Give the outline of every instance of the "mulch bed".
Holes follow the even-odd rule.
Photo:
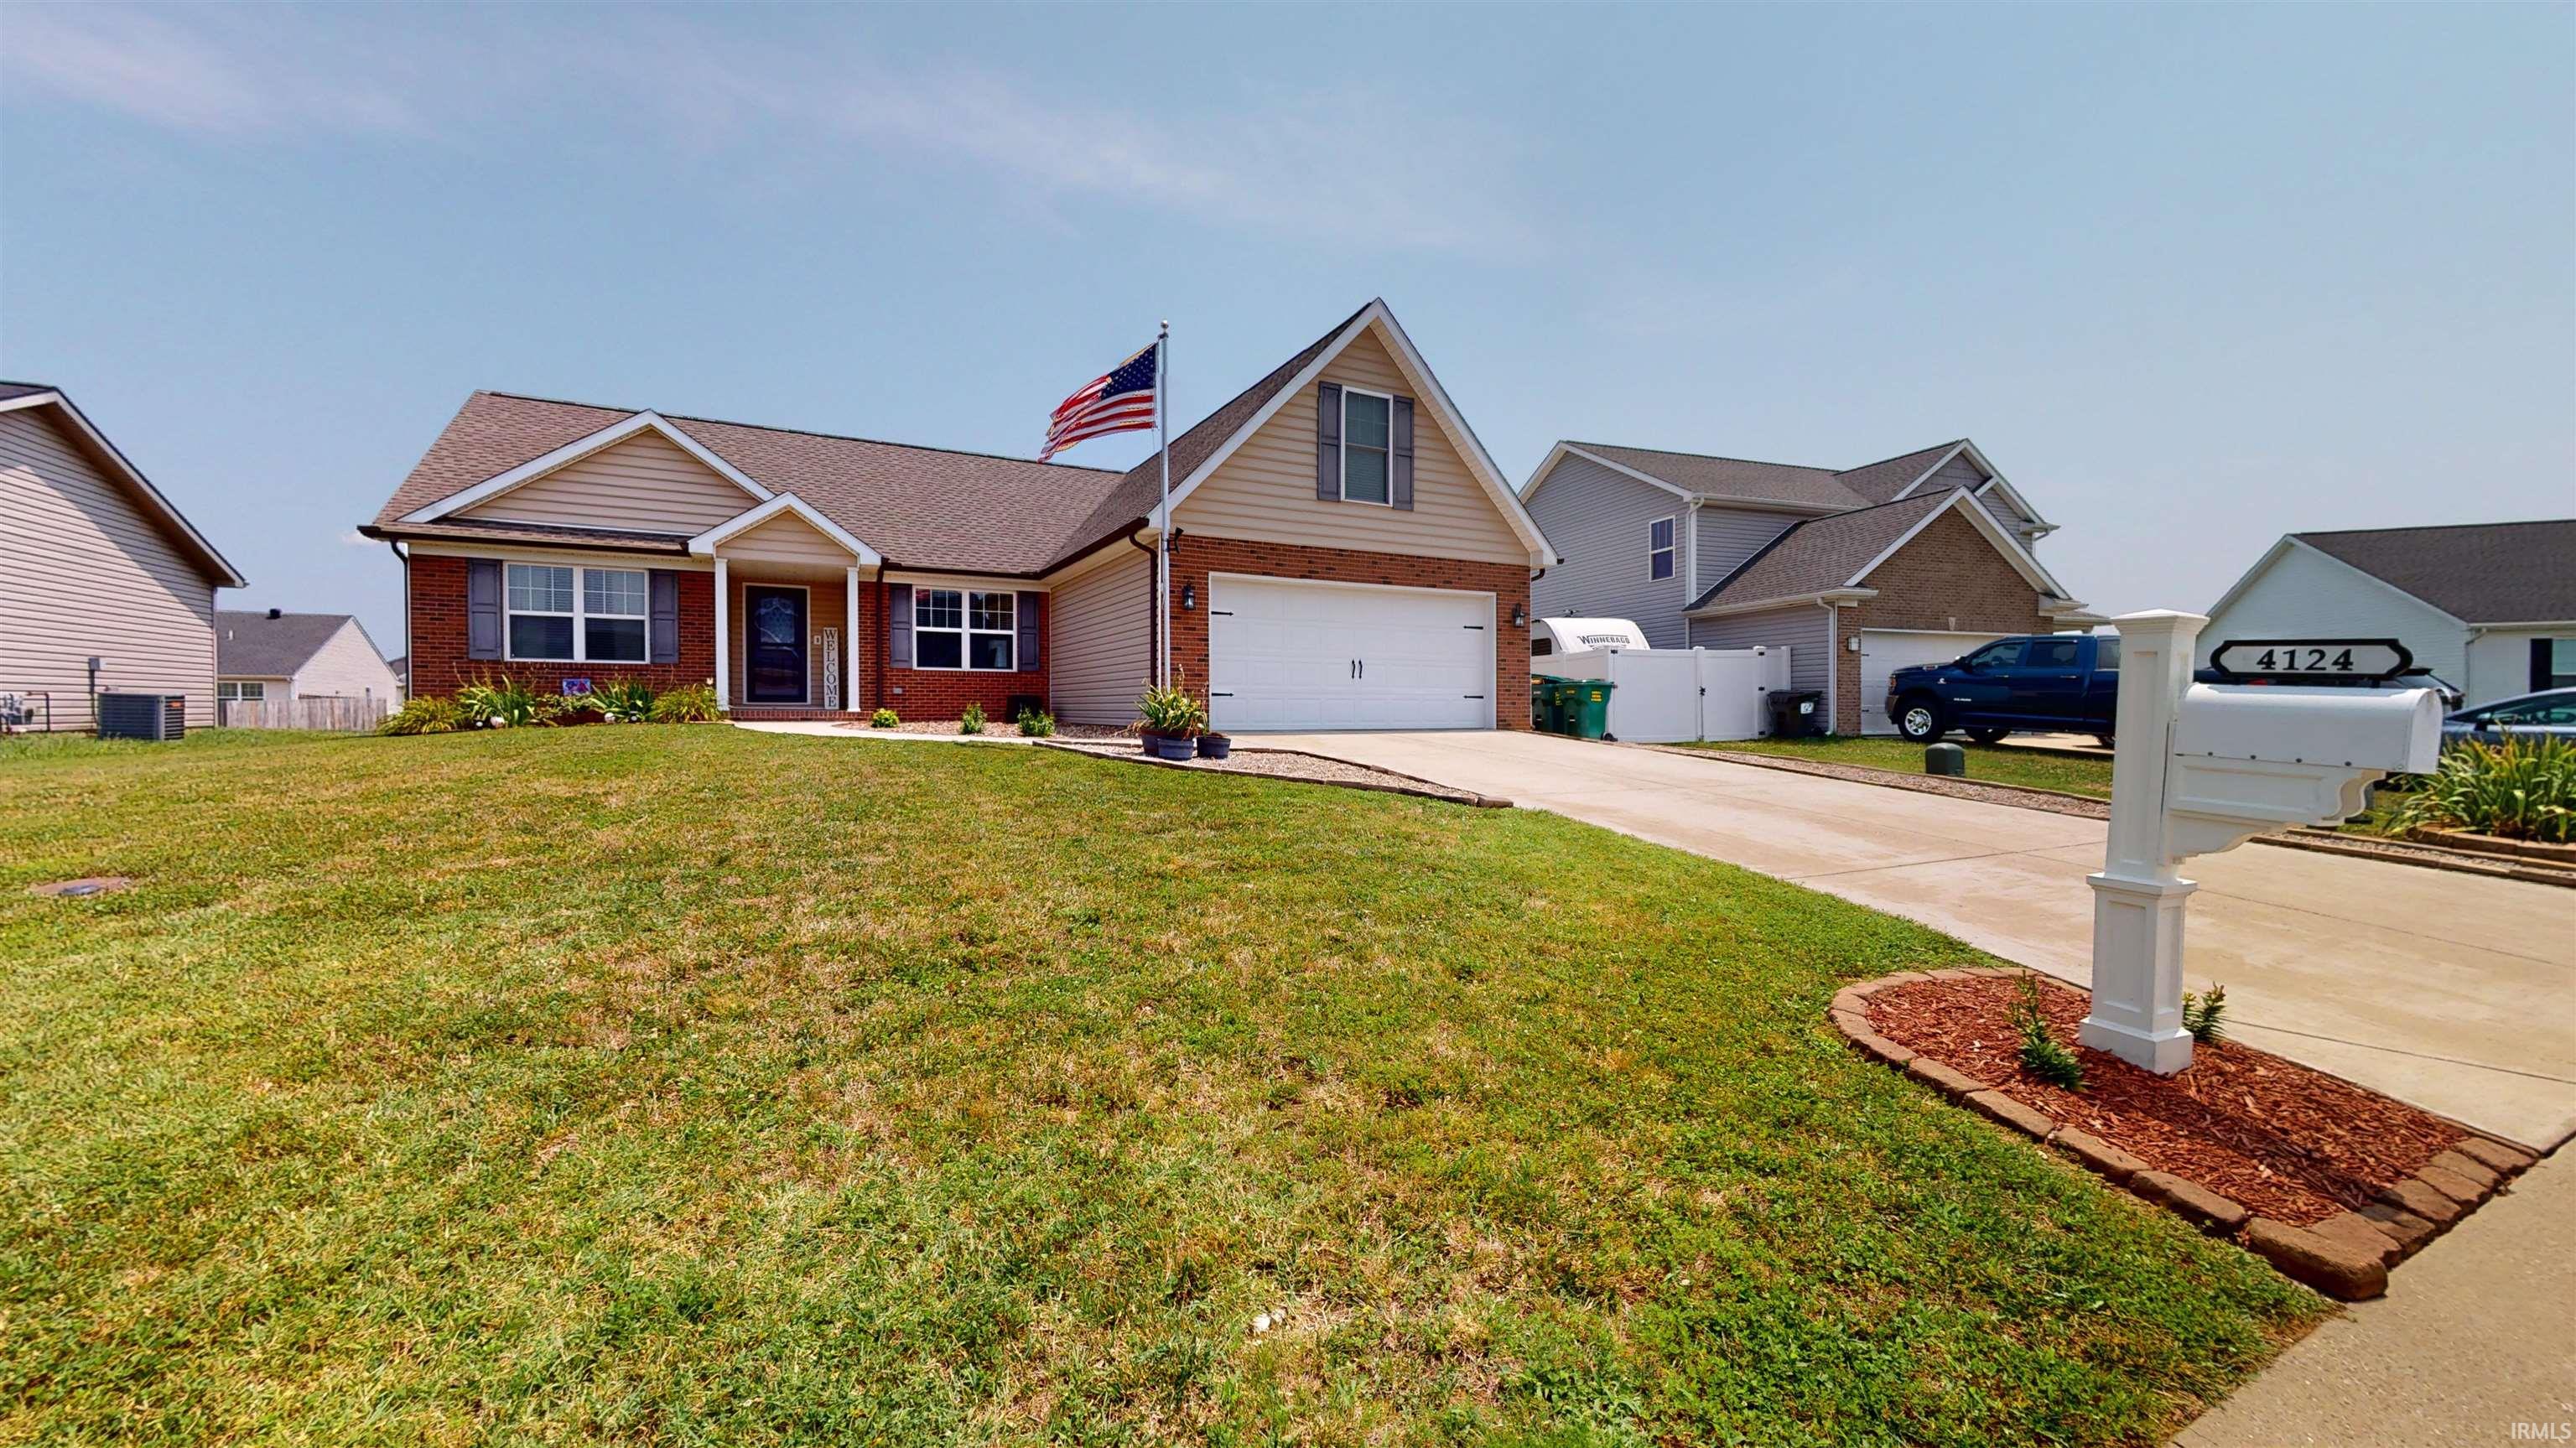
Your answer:
[[[1867,998],[1868,1020],[1880,1035],[1991,1084],[2007,1095],[2121,1148],[2156,1168],[2201,1184],[2266,1217],[2300,1227],[2367,1205],[2468,1134],[2459,1126],[2416,1108],[2248,1046],[2224,1042],[2197,1047],[2189,1069],[2163,1078],[2106,1053],[2074,1045],[2089,999],[2079,991],[2043,984],[2039,998],[2054,1035],[2074,1048],[2084,1067],[2084,1089],[2070,1092],[2024,1074],[2008,1012],[2020,990],[2014,978],[1916,981],[1879,990]]]

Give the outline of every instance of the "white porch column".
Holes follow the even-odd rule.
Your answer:
[[[714,684],[719,708],[730,709],[729,587],[726,558],[719,556],[714,559],[715,625],[715,675]]]
[[[2170,777],[2171,733],[2183,692],[2190,682],[2197,636],[2208,620],[2201,616],[2159,609],[2115,618],[2121,645],[2111,812],[2104,869],[2087,878],[2096,898],[2092,964],[2092,1007],[2079,1032],[2080,1042],[2160,1074],[2172,1074],[2190,1064],[2193,1042],[2180,1023],[2185,906],[2197,883],[2180,878],[2165,839],[2166,794]]]
[[[860,713],[858,678],[860,608],[859,604],[860,570],[853,566],[847,569],[845,590],[846,626],[841,662],[844,713]]]

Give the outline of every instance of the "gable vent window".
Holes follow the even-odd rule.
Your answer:
[[[1343,395],[1343,468],[1342,495],[1345,501],[1385,504],[1389,502],[1392,397],[1345,388]]]
[[[512,563],[506,570],[506,657],[513,661],[646,662],[648,655],[647,626],[649,583],[646,571]]]
[[[1667,518],[1650,522],[1649,550],[1649,579],[1658,581],[1673,578],[1675,571],[1675,519]]]

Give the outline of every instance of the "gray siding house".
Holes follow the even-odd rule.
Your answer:
[[[1523,501],[1563,558],[1533,585],[1533,608],[1542,617],[1615,617],[1633,620],[1654,648],[1787,646],[1794,687],[1824,692],[1833,727],[1844,732],[1879,729],[1885,675],[1904,664],[1955,656],[1987,638],[2091,621],[2031,554],[2035,541],[2055,529],[1968,440],[1960,439],[1851,469],[1811,467],[1598,443],[1559,441],[1522,489]]]
[[[31,728],[82,731],[94,727],[93,694],[117,691],[184,695],[189,727],[214,725],[216,682],[215,592],[218,587],[243,587],[244,579],[56,387],[0,382],[0,692],[21,699]]]

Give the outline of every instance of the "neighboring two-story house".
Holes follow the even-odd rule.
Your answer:
[[[240,574],[59,389],[41,384],[0,382],[0,694],[14,696],[29,728],[87,732],[95,726],[95,697],[110,691],[183,696],[189,728],[216,724],[215,590],[245,586]]]
[[[389,708],[401,705],[399,677],[354,615],[288,612],[274,608],[261,611],[219,611],[217,618],[217,690],[220,703],[268,705],[320,699],[384,702]],[[262,718],[261,710],[242,710],[244,718]]]
[[[1970,441],[1962,439],[1855,468],[1830,469],[1574,441],[1557,442],[1521,490],[1522,500],[1563,559],[1532,585],[1533,606],[1541,617],[1618,617],[1635,621],[1653,648],[1787,646],[1793,687],[1822,691],[1833,732],[1893,732],[1883,708],[1886,679],[1895,669],[1952,658],[1993,637],[2078,627],[2095,621],[2034,558],[2031,545],[2054,528]]]
[[[888,706],[908,718],[954,718],[970,703],[1006,720],[1024,703],[1084,724],[1129,722],[1165,636],[1179,677],[1224,729],[1528,727],[1528,579],[1555,555],[1384,303],[1374,300],[1171,441],[1169,508],[1156,458],[1123,472],[478,391],[362,532],[397,543],[406,563],[409,686],[423,696],[502,674],[552,690],[568,679],[641,679],[660,687],[711,681],[738,718],[846,715]],[[1150,559],[1166,531],[1173,541],[1168,615],[1157,616]]]

